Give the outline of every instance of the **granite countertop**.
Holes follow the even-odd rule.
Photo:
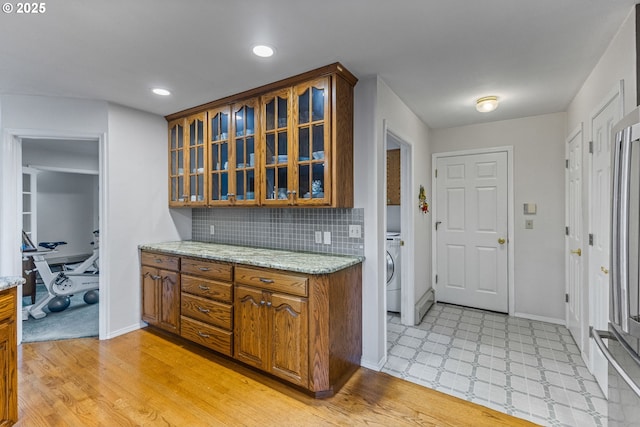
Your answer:
[[[24,278],[17,276],[0,276],[0,291],[1,291],[12,288],[25,283],[25,282]]]
[[[310,274],[326,274],[335,272],[360,263],[364,261],[364,257],[322,254],[279,250],[190,241],[175,241],[153,244],[146,244],[138,246],[141,250],[154,251],[177,255],[189,256],[220,261],[270,268]]]

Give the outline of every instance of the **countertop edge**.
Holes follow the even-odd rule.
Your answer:
[[[21,277],[17,276],[0,276],[0,291],[2,291],[10,289],[16,287],[25,283],[25,279]]]
[[[154,244],[139,244],[137,249],[173,255],[186,256],[245,265],[315,275],[328,274],[336,272],[353,266],[362,263],[365,258],[361,256],[339,255],[316,253],[288,251],[279,249],[259,248],[213,243],[186,241],[175,241],[171,242],[162,242]],[[211,245],[213,251],[217,246],[231,251],[246,252],[258,252],[270,256],[270,262],[263,261],[249,256],[251,254],[221,255],[211,252],[172,248],[167,248],[166,245],[187,244],[199,245]],[[314,268],[307,265],[297,265],[290,263],[283,263],[278,261],[274,253],[292,256],[312,257],[316,256],[338,262],[338,265],[329,267],[318,267]]]

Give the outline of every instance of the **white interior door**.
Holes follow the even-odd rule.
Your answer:
[[[582,317],[582,302],[586,292],[582,292],[582,277],[583,259],[581,255],[583,248],[582,211],[582,150],[583,146],[582,127],[574,133],[567,139],[566,151],[567,156],[565,204],[567,230],[566,235],[566,290],[568,297],[566,305],[566,325],[580,349],[582,349],[584,336]]]
[[[591,214],[591,225],[590,230],[593,235],[593,244],[590,248],[589,259],[589,325],[600,330],[607,330],[608,326],[609,306],[609,276],[608,278],[610,239],[610,216],[611,204],[610,195],[611,133],[613,125],[621,118],[619,95],[611,99],[592,119],[593,156],[592,157],[590,208]],[[594,341],[590,339],[591,368],[594,375],[603,392],[607,394],[607,378],[608,364],[602,353],[597,349]]]
[[[508,199],[507,152],[482,153],[438,158],[436,182],[437,200],[437,229],[436,234],[437,266],[436,297],[438,301],[508,313]]]

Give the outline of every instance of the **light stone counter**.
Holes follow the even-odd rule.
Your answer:
[[[24,278],[16,276],[0,276],[0,291],[1,291],[12,288],[25,283],[25,282]]]
[[[161,243],[140,245],[138,249],[176,255],[189,256],[220,261],[296,272],[311,274],[326,274],[335,272],[360,263],[364,261],[364,257],[321,254],[239,246],[189,241],[174,241]]]

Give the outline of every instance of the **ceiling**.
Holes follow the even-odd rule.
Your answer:
[[[171,0],[67,0],[46,3],[46,12],[38,15],[0,14],[0,94],[30,94],[100,99],[163,115],[172,113],[339,61],[360,79],[377,75],[432,129],[565,111],[637,0],[325,0],[312,2],[308,0]],[[496,94],[502,102],[494,113],[482,114],[474,111],[475,98]],[[277,55],[268,59],[254,57],[250,48],[258,42],[275,46]],[[170,89],[173,94],[167,98],[151,94],[150,88],[158,86]]]

